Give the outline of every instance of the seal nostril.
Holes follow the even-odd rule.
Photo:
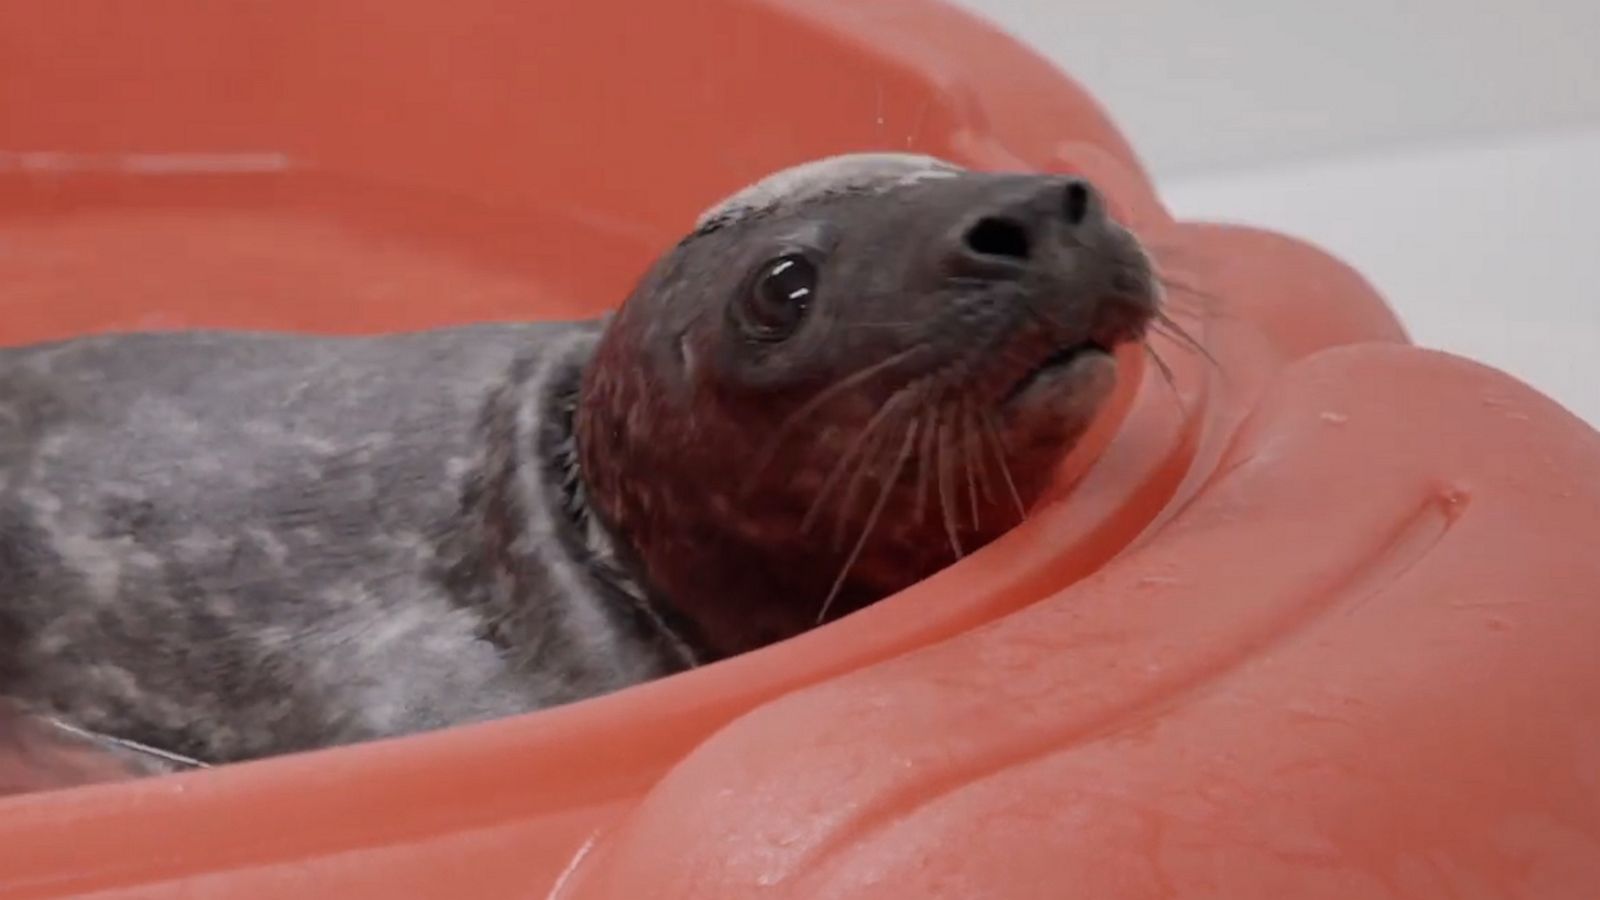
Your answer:
[[[1031,252],[1031,242],[1027,230],[1019,223],[1002,218],[986,217],[975,224],[965,235],[965,241],[969,249],[981,255],[1013,258],[1019,260],[1028,260]]]
[[[1074,225],[1082,224],[1089,215],[1092,202],[1091,191],[1087,185],[1079,181],[1074,181],[1067,185],[1064,194],[1064,213],[1069,224]]]

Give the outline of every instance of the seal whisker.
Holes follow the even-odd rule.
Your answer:
[[[1026,312],[1032,316],[1050,332],[1059,332],[1065,326],[1046,311],[1037,306],[1031,297],[1023,297],[1020,304]]]
[[[1200,302],[1202,312],[1212,312],[1223,302],[1218,295],[1187,282],[1176,279],[1163,273],[1156,273],[1156,280],[1166,289]]]
[[[963,558],[965,554],[960,541],[955,514],[951,499],[952,488],[951,449],[947,440],[949,419],[940,419],[937,445],[938,465],[938,475],[937,479],[941,510],[948,538],[952,549],[957,559]]]
[[[1220,363],[1201,342],[1174,320],[1162,312],[1157,311],[1153,319],[1153,328],[1159,332],[1167,335],[1185,346],[1193,352],[1203,357],[1215,368],[1219,370],[1223,367]]]
[[[861,452],[858,463],[841,498],[834,533],[835,547],[843,547],[851,510],[856,506],[856,499],[865,483],[866,477],[872,467],[875,452],[881,441],[876,437]],[[884,422],[899,412],[898,408],[901,404],[919,397],[919,384],[914,382],[899,389],[873,418]],[[888,432],[879,432],[886,436]]]
[[[997,498],[992,474],[985,454],[986,446],[981,430],[982,425],[981,406],[973,404],[967,409],[970,419],[969,430],[972,442],[977,445],[975,449],[979,484],[985,504],[993,505]]]
[[[972,528],[977,531],[981,526],[977,477],[974,469],[971,448],[973,435],[971,426],[972,420],[970,400],[963,399],[961,407],[960,424],[960,457],[965,470]]]
[[[1142,241],[1143,248],[1151,260],[1164,262],[1167,258],[1188,262],[1198,262],[1203,264],[1209,261],[1202,256],[1197,254],[1195,246],[1180,241],[1168,242],[1164,241],[1158,242]]]
[[[871,451],[881,416],[869,422],[860,430],[834,462],[823,482],[819,487],[801,523],[801,532],[810,532],[816,525],[826,500],[830,497],[846,475],[857,470],[852,463],[857,453]],[[848,500],[841,499],[841,506],[848,506]]]
[[[919,523],[925,522],[928,508],[928,500],[934,488],[933,480],[936,460],[936,441],[941,413],[939,406],[930,397],[927,402],[928,410],[928,424],[923,430],[922,445],[918,452],[918,479],[916,489],[916,499],[913,520]]]
[[[757,480],[774,458],[789,430],[828,401],[875,375],[907,359],[921,347],[912,346],[875,363],[860,368],[823,389],[784,418],[774,430],[771,437],[757,458],[757,463],[747,479],[743,492],[746,496],[753,489]]]
[[[981,527],[979,500],[975,474],[972,463],[971,456],[967,449],[967,441],[964,437],[961,443],[961,458],[966,474],[967,492],[969,500],[969,507],[971,526],[975,531]]]
[[[1176,383],[1174,373],[1168,364],[1148,341],[1143,341],[1142,345],[1146,353],[1159,370],[1181,414],[1187,418],[1188,410]]]
[[[834,582],[819,611],[816,621],[818,625],[824,622],[849,573],[854,566],[881,516],[894,487],[908,459],[918,432],[919,420],[913,419],[907,428],[906,433],[887,478],[885,478],[866,522],[856,542]]]
[[[990,442],[1001,472],[1016,509],[1020,521],[1026,518],[1027,510],[1016,484],[1006,456],[1004,442],[990,412],[984,411],[983,418],[983,429]]]
[[[851,462],[859,453],[864,458],[862,464],[856,468],[846,495],[841,501],[841,518],[846,514],[853,501],[859,478],[865,472],[866,464],[865,458],[876,445],[874,436],[883,423],[895,413],[899,403],[909,390],[908,386],[900,389],[865,423],[839,457],[818,489],[809,508],[801,523],[802,532],[808,532],[814,527],[825,500],[836,488],[840,480],[851,468]]]
[[[56,728],[75,737],[109,749],[153,760],[157,766],[174,771],[211,768],[209,764],[196,759],[129,739],[103,734],[79,727],[53,717],[45,717],[44,721]]]
[[[837,323],[832,327],[842,330],[870,328],[903,328],[910,327],[920,324],[913,320],[869,320],[846,323]]]

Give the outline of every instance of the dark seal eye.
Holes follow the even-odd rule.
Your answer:
[[[764,265],[744,298],[744,320],[755,336],[768,340],[778,340],[786,337],[798,327],[814,298],[817,284],[817,271],[813,263],[802,255],[790,254],[773,259]]]

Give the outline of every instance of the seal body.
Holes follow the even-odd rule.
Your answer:
[[[883,598],[984,545],[1021,519],[1112,388],[1116,346],[1140,339],[1158,304],[1148,258],[1080,178],[969,172],[923,156],[853,155],[786,169],[721,202],[649,270],[615,316],[587,323],[487,324],[364,338],[213,332],[108,335],[0,352],[0,692],[29,712],[114,747],[144,746],[210,764],[387,736],[520,713],[599,694],[779,640]]]
[[[345,338],[211,332],[106,336],[0,351],[0,632],[5,691],[37,712],[59,715],[79,726],[214,763],[323,746],[517,713],[604,692],[682,668],[693,656],[607,577],[588,524],[572,510],[570,420],[580,366],[591,351],[601,323],[473,326],[418,334]]]
[[[1140,339],[1158,312],[1158,281],[1141,244],[1112,218],[1091,184],[1067,176],[968,172],[924,156],[861,154],[818,161],[773,174],[707,211],[690,237],[657,263],[607,328],[587,373],[576,427],[592,503],[657,591],[696,624],[704,641],[724,655],[763,646],[875,602],[953,563],[1013,527],[1050,484],[1057,465],[1089,425],[1116,381],[1114,348]]]

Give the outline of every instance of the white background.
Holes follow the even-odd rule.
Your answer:
[[[1591,421],[1600,424],[1600,135],[1600,0],[1536,0],[1520,6],[1476,0],[1341,0],[1337,4],[1264,0],[962,0],[969,7],[1045,53],[1104,102],[1151,168],[1169,205],[1179,217],[1246,222],[1310,239],[1363,272],[1389,300],[1419,343],[1457,352],[1513,373]]]

